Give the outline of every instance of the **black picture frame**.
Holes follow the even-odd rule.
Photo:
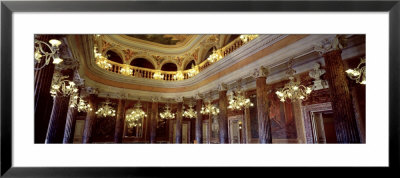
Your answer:
[[[177,175],[182,171],[175,168],[146,168],[112,167],[102,168],[97,167],[52,168],[21,168],[12,166],[12,73],[11,69],[12,63],[12,22],[13,12],[113,12],[142,11],[158,11],[162,12],[177,11],[183,12],[188,11],[218,11],[235,12],[233,11],[262,12],[266,11],[275,12],[323,12],[389,12],[389,18],[389,120],[389,168],[382,168],[393,170],[399,168],[399,137],[400,133],[399,120],[400,116],[399,109],[400,94],[399,85],[400,77],[398,77],[400,72],[400,24],[400,0],[394,1],[156,1],[38,1],[2,1],[1,4],[1,175],[7,177],[107,177],[156,176]],[[258,173],[269,174],[265,169],[253,169],[245,171],[235,171],[236,174]],[[199,175],[210,175],[210,172],[191,168],[187,173],[189,177],[194,174]],[[339,174],[341,173],[330,170],[330,175]],[[286,170],[280,170],[282,173]],[[229,170],[224,172],[228,174]]]

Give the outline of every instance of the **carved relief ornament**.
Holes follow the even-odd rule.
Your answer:
[[[336,35],[334,38],[326,39],[322,41],[318,44],[314,45],[314,50],[318,52],[319,52],[320,55],[322,55],[328,52],[341,49],[346,45],[347,41],[346,37],[343,35]]]
[[[255,69],[252,75],[253,75],[254,78],[265,77],[267,77],[269,74],[269,68],[262,66],[260,67]]]

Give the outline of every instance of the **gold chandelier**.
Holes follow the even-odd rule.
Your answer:
[[[162,72],[160,70],[156,70],[153,76],[154,79],[159,80],[163,79],[164,77],[164,75],[160,73]]]
[[[130,67],[129,65],[125,64],[124,64],[120,71],[121,74],[127,76],[132,75],[133,71]]]
[[[365,58],[361,58],[361,60],[357,67],[358,68],[350,69],[346,70],[347,76],[351,79],[356,81],[356,83],[359,83],[365,85],[366,83],[366,64],[365,66],[366,61]],[[364,64],[364,66],[360,66]]]
[[[58,72],[55,72],[53,77],[50,93],[53,98],[57,96],[57,95],[62,96],[68,96],[73,95],[78,92],[78,89],[76,85],[73,81],[66,80],[67,77],[68,79],[68,76],[64,76]]]
[[[35,42],[35,52],[34,54],[35,64],[40,63],[41,63],[42,58],[44,57],[45,61],[43,65],[39,67],[35,67],[34,69],[36,70],[40,70],[41,69],[45,66],[49,64],[51,59],[53,59],[53,64],[59,64],[64,60],[59,57],[59,45],[61,45],[61,41],[54,39],[49,40],[50,45],[43,41],[37,40],[35,38],[34,44]],[[46,52],[43,48],[45,45],[49,50],[50,48],[50,52]]]
[[[164,112],[160,113],[160,117],[163,119],[171,119],[175,118],[175,114],[171,112],[169,105],[167,104],[165,107],[165,108]]]
[[[214,47],[213,52],[213,53],[206,59],[212,63],[217,61],[221,59],[222,58],[223,58],[221,54],[221,49],[216,50]]]
[[[289,77],[290,80],[289,83],[285,84],[284,88],[280,89],[281,90],[276,91],[276,95],[277,95],[281,102],[285,102],[286,99],[290,99],[291,101],[292,102],[300,100],[306,100],[311,92],[312,92],[312,88],[310,87],[304,87],[306,86],[300,84],[300,81],[296,81],[293,75],[297,72],[292,68],[292,64],[293,60],[289,61],[289,65],[288,69],[286,73]]]
[[[94,51],[94,55],[96,60],[96,64],[100,67],[107,70],[110,69],[111,69],[112,66],[109,62],[108,64],[108,59],[101,54],[102,53],[97,52],[97,48],[95,46]]]
[[[128,127],[130,128],[134,127],[141,126],[141,120],[145,117],[147,117],[147,114],[142,110],[142,106],[139,100],[138,103],[135,104],[135,108],[130,114],[126,115],[126,122],[128,123]]]
[[[246,43],[258,37],[258,35],[240,35],[240,39],[245,43]]]
[[[184,74],[183,76],[182,70],[181,72],[180,70],[176,72],[178,73],[174,75],[173,78],[175,80],[183,80],[184,78]]]
[[[108,98],[107,98],[105,102],[95,113],[98,117],[102,117],[113,116],[111,117],[115,116],[116,111],[115,110],[112,106],[110,106],[111,103]]]
[[[71,98],[70,103],[70,107],[73,108],[77,108],[78,112],[88,112],[93,110],[90,105],[91,104],[89,104],[80,97],[77,95],[79,94],[76,94]],[[77,102],[78,100],[79,99],[79,102]]]
[[[200,113],[202,114],[206,114],[217,115],[219,113],[219,109],[209,101],[208,101],[206,105],[204,106],[202,106]]]
[[[254,106],[254,105],[250,100],[250,99],[245,97],[243,92],[240,88],[236,91],[231,93],[233,94],[231,95],[230,96],[229,100],[229,104],[228,108],[232,110],[243,110],[241,109],[246,108]]]
[[[189,109],[184,111],[182,115],[184,117],[192,119],[193,118],[197,118],[197,112],[193,109],[193,105],[190,101],[189,105],[188,103]],[[184,107],[183,109],[185,109]]]
[[[190,77],[192,77],[198,74],[199,73],[199,69],[197,65],[196,66],[193,64],[192,63],[192,68],[189,70],[188,75]]]

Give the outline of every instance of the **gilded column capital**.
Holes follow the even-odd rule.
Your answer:
[[[271,70],[267,67],[262,66],[260,67],[255,69],[252,75],[255,78],[263,77],[267,77],[269,75],[270,71]]]
[[[228,89],[227,84],[223,83],[220,83],[218,87],[218,91],[227,91]]]
[[[329,38],[325,39],[319,43],[314,45],[314,50],[318,52],[321,56],[322,55],[328,52],[336,50],[341,50],[347,43],[347,39],[345,35],[337,35],[333,38]]]
[[[158,96],[154,97],[151,98],[152,102],[159,102],[160,101],[160,97],[156,97]]]
[[[183,97],[176,97],[175,99],[176,103],[177,101],[178,103],[183,102]]]
[[[197,93],[194,98],[197,100],[200,100],[204,97],[199,93]]]

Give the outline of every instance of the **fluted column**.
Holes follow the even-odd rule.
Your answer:
[[[152,105],[151,109],[152,115],[151,113],[150,128],[150,143],[156,143],[156,134],[157,124],[158,110],[158,106],[159,98],[155,97],[153,98],[152,99]]]
[[[182,117],[183,110],[182,112],[183,106],[183,98],[179,97],[177,98],[176,99],[177,104],[176,125],[176,133],[175,142],[178,144],[182,143]]]
[[[269,69],[262,66],[254,71],[253,75],[256,79],[256,84],[257,106],[257,116],[258,120],[259,138],[259,143],[265,144],[268,143],[272,143],[271,124],[268,114],[267,95],[267,86],[266,82],[267,76],[269,73]]]
[[[219,116],[219,131],[220,143],[223,144],[229,143],[228,138],[228,132],[227,113],[228,102],[227,97],[227,88],[226,84],[223,84],[223,83],[219,85],[219,111],[220,109]],[[210,120],[210,126],[212,123],[210,118]]]
[[[118,101],[118,105],[117,112],[115,128],[114,142],[117,143],[122,143],[123,129],[125,118],[125,104],[126,102],[124,98],[120,98]]]
[[[197,116],[195,122],[195,135],[197,142],[198,143],[202,143],[202,114],[200,113],[202,106],[202,100],[200,96],[198,95],[196,95],[196,108]]]
[[[335,125],[337,139],[338,143],[360,143],[360,140],[354,110],[352,104],[352,100],[349,89],[345,72],[343,61],[341,55],[342,51],[340,49],[336,49],[325,53],[323,56],[325,60],[326,68],[326,73],[330,88],[332,101],[332,107],[334,111]]]
[[[87,88],[90,94],[89,93],[88,99],[88,103],[92,106],[93,110],[88,112],[85,119],[84,130],[82,140],[83,143],[91,143],[92,141],[92,130],[94,122],[96,118],[96,114],[95,113],[97,109],[97,105],[96,101],[97,97],[97,92],[95,89],[91,88]]]

